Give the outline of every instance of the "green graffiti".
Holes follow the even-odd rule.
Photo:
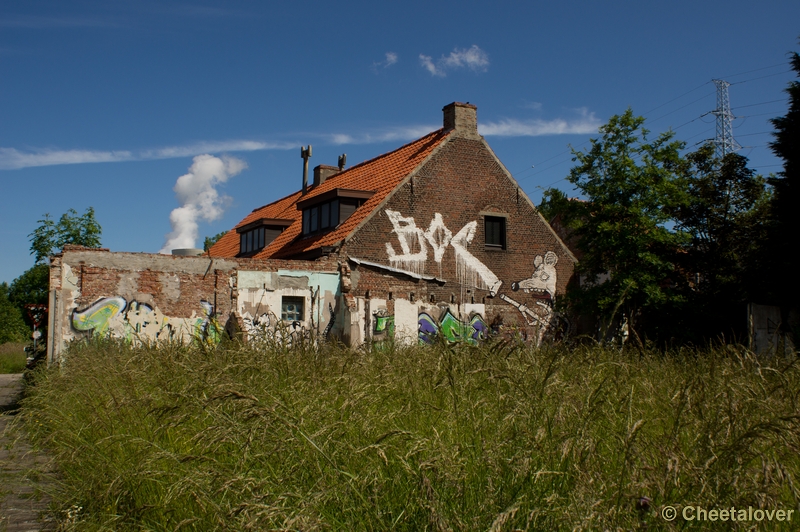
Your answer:
[[[395,326],[394,316],[388,315],[375,315],[374,335],[379,336],[385,336],[390,338],[394,338]]]
[[[374,320],[372,340],[374,344],[380,349],[387,348],[392,345],[395,334],[395,319],[394,315],[390,315],[385,308],[379,308],[373,315]]]
[[[72,322],[73,328],[79,331],[93,331],[93,335],[104,335],[108,332],[109,322],[126,308],[127,302],[123,297],[113,297],[111,298],[102,298],[86,309],[79,312],[77,310],[73,311]]]
[[[205,315],[196,319],[194,329],[194,337],[197,342],[212,346],[218,344],[221,340],[221,332],[223,329],[214,316],[214,307],[206,301],[201,300],[201,305]]]
[[[476,345],[487,338],[489,329],[482,317],[478,314],[473,314],[468,322],[460,321],[449,309],[445,309],[438,322],[428,314],[423,312],[418,315],[418,335],[420,344],[431,344],[440,333],[446,341],[451,343],[466,342],[472,345]]]

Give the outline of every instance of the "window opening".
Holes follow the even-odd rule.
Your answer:
[[[485,246],[500,249],[506,249],[506,219],[503,217],[485,216]]]
[[[300,297],[285,296],[282,298],[281,315],[282,320],[286,322],[304,321],[303,316],[304,298]]]

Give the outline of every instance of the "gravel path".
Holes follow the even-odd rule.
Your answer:
[[[45,480],[50,470],[50,464],[46,456],[33,452],[21,431],[6,430],[16,410],[16,404],[22,393],[22,374],[0,374],[0,532],[28,532],[57,530],[52,520],[45,517],[49,502]]]

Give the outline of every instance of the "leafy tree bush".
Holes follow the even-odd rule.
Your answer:
[[[643,128],[644,118],[635,116],[629,108],[625,113],[612,117],[607,124],[600,128],[601,138],[591,140],[591,148],[586,152],[572,151],[578,164],[571,171],[568,180],[582,192],[587,201],[570,203],[579,248],[584,252],[579,267],[584,283],[580,290],[571,294],[581,312],[600,317],[600,336],[605,339],[622,319],[626,321],[629,329],[636,334],[644,332],[648,312],[662,311],[685,300],[684,292],[678,288],[682,281],[674,265],[675,256],[687,241],[687,234],[674,228],[676,210],[685,199],[686,173],[690,165],[680,154],[685,144],[674,139],[671,132],[662,134],[652,141],[647,138],[649,132]],[[658,323],[651,319],[650,327]]]
[[[700,336],[713,337],[732,333],[743,338],[746,333],[744,316],[746,301],[759,300],[761,293],[759,286],[765,268],[765,259],[761,246],[767,236],[770,193],[765,179],[747,166],[747,159],[737,154],[728,154],[721,162],[714,157],[714,147],[709,144],[688,155],[692,168],[686,189],[686,199],[679,208],[677,216],[680,229],[686,232],[691,238],[685,252],[678,257],[680,268],[690,276],[691,285],[684,317],[685,326],[698,330],[695,339]]]
[[[39,226],[30,234],[31,246],[31,253],[35,255],[36,264],[45,262],[47,258],[68,244],[72,244],[95,248],[100,247],[101,227],[95,218],[94,209],[90,206],[83,215],[79,215],[74,209],[70,209],[59,218],[58,223],[50,217],[49,213],[44,215],[43,219],[39,220]]]
[[[68,244],[82,245],[88,247],[100,247],[101,227],[95,218],[94,209],[90,206],[83,215],[78,215],[77,211],[70,209],[60,217],[56,223],[47,213],[39,222],[39,226],[29,235],[31,243],[31,253],[35,255],[35,264],[12,282],[8,292],[8,298],[16,306],[27,322],[28,318],[24,310],[24,304],[48,304],[49,284],[49,271],[48,258]]]
[[[23,319],[20,309],[11,302],[9,298],[9,287],[7,283],[0,283],[0,344],[11,342],[20,342],[25,340],[30,332]]]
[[[228,231],[224,231],[210,237],[205,237],[204,242],[203,251],[208,252],[211,247],[218,241],[228,233]]]
[[[797,308],[800,295],[800,284],[796,272],[797,267],[792,250],[797,248],[797,235],[800,228],[800,163],[800,81],[792,81],[785,91],[789,96],[789,108],[786,115],[770,120],[775,127],[774,140],[770,145],[773,152],[784,161],[784,170],[769,181],[774,188],[772,204],[772,224],[767,252],[771,259],[770,266],[771,292],[775,301],[785,308]],[[793,52],[790,61],[792,68],[800,79],[800,54]]]

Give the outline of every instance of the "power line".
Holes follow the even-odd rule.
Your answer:
[[[774,68],[781,66],[785,66],[787,64],[784,62],[782,63],[776,64],[771,66],[763,67],[756,69],[750,70],[745,72],[741,72],[736,74],[732,74],[727,76],[723,76],[726,78],[730,78],[758,71]]]
[[[652,109],[643,114],[647,115],[658,109],[683,97],[705,86],[711,82],[704,82],[704,83],[687,92]]]
[[[738,106],[732,109],[737,109],[756,106],[769,104],[770,103],[782,102],[786,102],[785,98],[781,99],[780,99],[763,102],[746,105]]]
[[[779,75],[790,72],[792,72],[792,70],[791,69],[776,73],[758,77],[732,83],[731,84],[731,85],[735,85],[745,83],[751,81],[762,79]]]
[[[561,158],[565,155],[571,154],[573,149],[581,149],[591,141],[591,138],[581,144],[556,154],[528,168],[523,169],[513,174],[518,181],[526,180],[569,162],[569,156],[551,165],[541,168],[542,164]],[[696,87],[649,110],[643,115],[645,118],[653,112],[703,88],[711,82],[704,82]],[[669,112],[653,119],[649,119],[648,123],[655,122],[702,100],[712,95],[709,93]],[[736,85],[748,82],[767,78],[791,72],[791,69],[779,72],[751,78],[731,83],[728,85]],[[734,77],[787,65],[785,62],[773,65],[750,70],[727,76]],[[780,102],[785,102],[785,98],[776,100],[738,106],[734,109],[738,109]],[[671,129],[674,131],[703,118],[704,114]],[[744,118],[774,114],[772,113],[757,114],[737,117],[731,115],[731,118]],[[686,141],[706,133],[707,129],[682,140]],[[546,186],[551,186],[568,178],[563,177]],[[742,136],[750,136],[764,133],[742,134]],[[533,171],[532,175],[527,173]]]

